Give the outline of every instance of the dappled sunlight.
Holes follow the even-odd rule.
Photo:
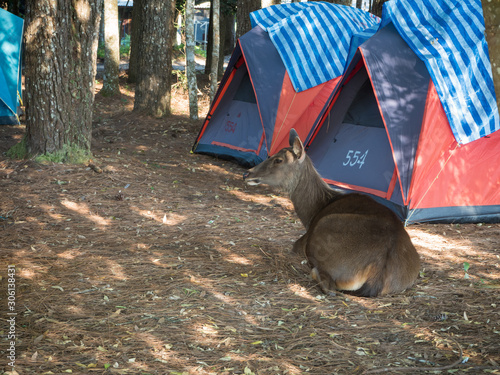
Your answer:
[[[22,269],[18,271],[19,276],[26,279],[33,279],[35,276],[35,271],[30,268],[22,268]]]
[[[153,211],[149,210],[142,210],[136,207],[131,207],[131,209],[139,215],[145,218],[150,219],[162,224],[169,226],[173,226],[178,225],[185,221],[187,217],[183,215],[171,212],[165,213],[157,213]]]
[[[293,206],[291,202],[288,198],[279,196],[271,195],[264,195],[256,193],[249,192],[249,193],[239,190],[234,190],[230,192],[230,193],[239,199],[243,201],[255,203],[267,206],[273,206],[278,204],[291,210],[293,210]]]
[[[442,234],[430,233],[417,227],[407,228],[413,242],[421,256],[425,257],[434,266],[439,266],[442,270],[446,270],[449,277],[457,279],[468,279],[472,282],[476,282],[480,277],[482,283],[497,282],[500,278],[500,252],[485,252],[480,244],[474,244],[465,236],[463,238],[459,229],[448,229],[460,235],[460,239],[452,238],[446,235],[446,231]],[[467,263],[467,272],[464,268]],[[488,268],[490,272],[485,272]]]
[[[119,280],[128,280],[128,276],[124,273],[124,270],[122,266],[115,261],[109,259],[105,262],[107,265],[107,269],[110,273],[109,277],[110,276],[111,276]]]
[[[310,292],[304,287],[298,284],[288,284],[287,286],[290,291],[294,294],[300,297],[310,301],[313,302],[317,302],[318,300],[317,298],[310,294]]]
[[[56,255],[60,258],[66,259],[67,260],[71,260],[77,257],[77,256],[81,256],[83,254],[78,250],[74,249],[71,249],[67,250]]]
[[[54,206],[47,205],[43,204],[41,204],[40,207],[41,208],[45,211],[48,216],[57,221],[61,221],[65,219],[66,219],[66,217],[60,213],[56,212],[56,210]]]
[[[65,199],[64,198],[61,202],[62,205],[68,209],[85,217],[92,221],[96,224],[104,227],[110,225],[110,220],[102,217],[96,214],[92,213],[87,204],[83,203],[78,203]]]
[[[88,313],[87,312],[80,304],[80,306],[72,305],[68,305],[66,308],[68,313],[69,313],[76,316],[84,316]]]
[[[223,259],[228,262],[233,263],[244,265],[253,265],[254,263],[253,261],[243,256],[237,254],[223,247],[219,246],[215,249],[223,255]]]
[[[225,176],[230,175],[237,178],[238,174],[237,173],[230,171],[226,168],[223,168],[217,165],[209,163],[204,163],[201,165],[201,169],[205,171],[216,173],[216,174]],[[242,175],[243,174],[239,175],[242,176]]]

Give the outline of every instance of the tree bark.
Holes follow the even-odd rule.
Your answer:
[[[235,33],[234,28],[235,24],[234,15],[236,8],[232,6],[230,2],[224,0],[220,2],[220,23],[219,21],[220,27],[219,33],[220,35],[218,73],[218,79],[220,79],[224,72],[224,56],[232,54],[235,44]],[[213,44],[213,30],[212,23],[210,23],[209,28],[207,42],[207,53],[205,70],[205,74],[210,74]],[[212,19],[212,7],[211,5],[211,14],[210,18]]]
[[[323,0],[330,3],[331,3],[343,5],[350,6],[352,5],[352,1],[350,0]]]
[[[142,38],[142,28],[143,4],[144,0],[134,0],[132,14],[131,27],[130,56],[129,60],[128,81],[130,83],[136,83],[138,74],[138,64],[139,50]]]
[[[220,11],[220,0],[212,0],[212,5],[213,11],[212,13],[213,19],[210,21],[213,26],[213,32],[212,55],[211,63],[210,84],[210,102],[212,101],[215,95],[217,89],[219,60],[220,44],[220,21],[219,17]]]
[[[373,0],[370,10],[371,13],[378,16],[378,17],[382,17],[383,4],[388,0]]]
[[[198,110],[197,87],[194,50],[195,45],[194,24],[194,0],[186,0],[186,6],[185,10],[186,16],[186,25],[185,29],[186,35],[186,71],[188,88],[189,102],[189,108],[190,118],[195,120],[198,119]]]
[[[51,0],[27,0],[27,6],[25,36],[26,54],[25,64],[26,110],[26,141],[27,151],[32,155],[45,154],[72,148],[78,148],[90,152],[97,52],[98,36],[102,7],[102,0],[78,0],[56,2]]]
[[[143,3],[143,13],[141,19],[142,23],[136,26],[141,29],[142,38],[138,47],[139,54],[138,59],[137,83],[135,93],[134,110],[139,110],[156,117],[162,117],[170,113],[171,94],[172,56],[174,29],[174,14],[175,0],[148,0]]]
[[[105,96],[113,96],[119,93],[119,77],[120,49],[120,45],[118,23],[118,5],[117,0],[104,0],[104,10],[103,14],[104,18],[104,29],[105,51],[103,86],[101,94]]]
[[[485,23],[485,30],[492,70],[494,84],[498,108],[500,109],[500,39],[498,35],[500,28],[500,7],[496,1],[482,0],[483,11]]]
[[[251,27],[250,13],[261,8],[261,0],[237,0],[237,10],[236,14],[237,20],[237,30],[236,34],[238,38],[243,35],[247,32],[251,30],[252,26]]]

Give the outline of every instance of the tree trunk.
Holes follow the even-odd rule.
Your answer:
[[[91,137],[95,82],[96,62],[99,26],[102,8],[102,0],[82,0],[76,1],[28,0],[27,5],[25,37],[26,52],[25,69],[26,83],[26,139],[27,151],[32,155],[52,153],[63,150],[69,155],[69,150],[81,149],[90,154]]]
[[[485,0],[482,0],[483,11],[486,30],[485,30],[492,70],[493,78],[497,101],[498,108],[500,109],[500,39],[498,36],[498,31],[500,28],[500,7],[497,2]]]
[[[119,81],[120,45],[118,23],[118,5],[117,0],[104,0],[104,10],[103,14],[104,18],[105,57],[104,68],[103,87],[100,93],[105,96],[112,96],[119,93]]]
[[[323,0],[329,3],[339,4],[342,5],[351,6],[352,4],[352,0]]]
[[[186,25],[185,29],[186,35],[186,70],[189,99],[189,106],[190,118],[195,120],[198,119],[198,110],[197,87],[194,50],[195,45],[194,24],[194,0],[186,0],[185,16],[186,20]]]
[[[224,72],[224,57],[227,55],[231,55],[235,45],[234,38],[234,14],[221,12],[221,19],[220,26],[221,24],[220,35],[220,49],[219,53],[220,55],[218,67],[218,77],[219,81],[222,77]]]
[[[234,17],[234,12],[232,8],[227,2],[222,1],[220,4],[220,23],[219,21],[220,28],[219,32],[220,36],[218,71],[218,79],[220,79],[224,72],[224,56],[231,54],[235,46]],[[205,74],[210,74],[212,58],[213,42],[213,27],[211,22],[209,28],[207,42],[207,53],[205,70]],[[210,18],[213,19],[212,12],[212,5]]]
[[[143,4],[144,0],[134,0],[132,12],[131,28],[130,53],[129,63],[128,78],[128,83],[136,83],[138,74],[138,62],[139,50],[142,38],[142,28]]]
[[[220,43],[222,48],[223,45],[223,56],[231,54],[235,46],[235,18],[234,13],[228,13],[226,14],[222,13],[221,18],[221,29],[224,29],[224,31],[221,31],[221,40],[223,37],[224,41]]]
[[[135,95],[134,109],[143,111],[147,114],[157,117],[162,117],[170,113],[173,38],[174,34],[174,11],[175,1],[153,0],[143,2],[141,24],[136,26],[141,29],[142,40],[139,42],[138,71]]]
[[[237,10],[236,14],[237,20],[237,31],[236,33],[238,38],[243,35],[247,32],[251,30],[252,26],[251,27],[250,13],[261,8],[261,0],[237,0]]]
[[[361,9],[362,9],[363,0],[356,0],[356,8]]]
[[[261,0],[261,7],[263,8],[274,5],[280,4],[282,2],[279,0]]]
[[[219,17],[220,11],[220,0],[212,0],[212,4],[213,12],[212,11],[213,19],[210,21],[213,26],[213,32],[212,55],[211,63],[210,84],[210,102],[212,101],[215,95],[217,89],[218,75],[219,54],[220,48],[220,21]]]
[[[388,0],[373,0],[372,7],[371,5],[370,12],[373,14],[379,16],[377,17],[382,17],[383,4]]]
[[[213,45],[213,23],[212,21],[214,17],[213,12],[214,7],[213,6],[213,0],[211,0],[210,5],[210,9],[209,20],[210,20],[207,32],[206,54],[205,67],[204,73],[209,76],[211,72],[212,63]]]

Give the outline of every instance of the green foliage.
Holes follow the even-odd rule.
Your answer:
[[[130,35],[127,35],[121,40],[120,45],[120,57],[129,56],[130,52]],[[100,60],[105,58],[105,46],[104,42],[99,42],[98,50],[97,52],[97,56]]]
[[[91,152],[87,149],[85,149],[75,145],[64,145],[62,149],[57,151],[53,153],[41,155],[36,157],[35,161],[42,163],[58,163],[79,164],[83,164],[89,161],[92,156]]]
[[[468,273],[469,267],[470,269],[470,264],[468,262],[464,262],[463,264],[464,272],[465,273],[464,276],[465,279],[469,279],[470,278]]]
[[[28,157],[28,153],[27,148],[25,137],[23,137],[23,139],[18,143],[9,149],[6,154],[8,158],[15,159],[24,159]]]

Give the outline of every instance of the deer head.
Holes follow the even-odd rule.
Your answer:
[[[283,188],[289,192],[293,191],[297,183],[300,170],[306,157],[304,147],[296,131],[291,129],[289,139],[290,147],[285,148],[255,167],[251,169],[243,175],[244,180],[250,185],[266,184],[271,186],[275,186]]]

